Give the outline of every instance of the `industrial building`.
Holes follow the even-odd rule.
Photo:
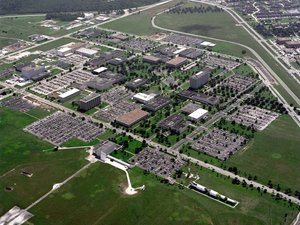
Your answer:
[[[80,48],[78,49],[74,52],[83,56],[85,56],[91,58],[96,56],[98,52],[97,50],[90,49],[82,47],[83,48]]]
[[[144,62],[152,64],[158,64],[161,60],[160,58],[150,55],[144,55],[143,58],[143,62]]]
[[[148,110],[154,112],[155,112],[163,108],[168,105],[172,102],[171,99],[168,98],[160,95],[156,95],[155,97],[145,103],[143,107]]]
[[[45,67],[36,66],[32,65],[28,65],[30,66],[26,66],[21,69],[22,77],[23,78],[26,80],[32,80],[36,81],[41,80],[44,78],[48,77],[50,75],[45,68]]]
[[[75,88],[73,88],[68,90],[62,91],[61,90],[58,96],[58,100],[61,102],[65,102],[68,101],[73,98],[79,95],[80,95],[80,90]]]
[[[107,140],[107,141],[100,143],[94,147],[93,154],[95,157],[103,161],[105,161],[108,155],[109,155],[114,151],[120,150],[121,146],[113,142]]]
[[[211,73],[211,69],[207,68],[205,68],[205,69],[201,71],[196,74],[192,75],[189,80],[190,84],[190,88],[195,89],[197,89],[201,87],[206,84],[209,80],[210,75]]]
[[[126,83],[126,87],[133,90],[143,86],[144,85],[149,81],[146,79],[139,78],[137,79],[136,79]]]
[[[129,112],[116,118],[116,122],[124,126],[129,127],[130,127],[144,119],[148,116],[148,113],[140,109],[136,109],[134,110]]]
[[[133,98],[136,101],[144,104],[154,98],[157,94],[153,93],[148,94],[142,93],[138,93],[134,95]]]
[[[200,108],[190,114],[188,115],[188,119],[194,121],[198,121],[203,118],[204,118],[208,115],[208,111],[204,109]]]
[[[173,114],[158,124],[158,127],[164,130],[168,130],[172,131],[176,133],[181,133],[185,131],[190,122],[186,121],[185,122],[184,116],[177,114]]]
[[[93,69],[93,74],[99,74],[107,70],[107,68],[105,67],[100,67],[98,68],[94,70]]]
[[[68,47],[63,47],[57,50],[57,55],[61,57],[64,57],[68,55],[72,54],[73,49]]]
[[[182,66],[188,62],[187,58],[185,58],[178,56],[180,57],[176,57],[166,62],[167,67],[174,68],[178,68]]]
[[[181,97],[189,99],[193,101],[199,102],[202,103],[211,105],[215,105],[219,103],[219,97],[215,96],[212,96],[201,93],[193,92],[195,91],[185,90],[178,94]]]
[[[285,47],[288,48],[300,48],[300,41],[288,41],[285,43]]]
[[[100,94],[94,93],[91,94],[87,96],[82,99],[79,100],[79,109],[86,111],[87,111],[101,104],[101,98]]]
[[[108,79],[104,78],[100,78],[99,77],[95,78],[85,83],[86,86],[91,89],[98,91],[102,91],[110,88],[113,84],[114,83],[113,80]]]

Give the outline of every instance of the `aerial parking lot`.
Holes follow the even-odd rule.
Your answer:
[[[288,58],[298,55],[297,37],[290,33],[290,39],[276,37],[284,34],[268,38],[261,34],[263,15],[255,9],[263,7],[269,11],[269,2],[265,3],[250,1],[252,6],[245,6],[246,11],[239,7],[240,1],[220,3],[172,0],[164,2],[153,0],[110,2],[99,1],[102,8],[95,4],[92,12],[88,0],[85,8],[76,0],[72,2],[72,10],[62,3],[55,4],[64,12],[57,12],[47,0],[43,0],[49,11],[24,15],[4,13],[0,17],[3,21],[0,54],[0,224],[146,224],[178,224],[255,225],[260,224],[295,225],[300,207],[299,144],[300,128],[296,72],[289,68],[289,62],[278,53],[285,49]],[[287,7],[298,7],[292,0],[287,4],[270,3],[281,13],[291,13]],[[17,9],[25,13],[37,8],[33,6],[20,8],[15,2],[15,9],[7,6],[8,11]],[[275,32],[271,23],[269,32]],[[286,25],[294,27],[289,20]],[[235,10],[244,12],[237,15]],[[283,62],[287,65],[281,68]]]

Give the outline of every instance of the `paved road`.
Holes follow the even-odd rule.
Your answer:
[[[245,45],[238,43],[230,41],[214,38],[208,37],[206,36],[193,34],[179,31],[161,27],[155,24],[155,19],[157,18],[155,17],[165,12],[161,12],[156,15],[156,16],[152,17],[151,23],[154,28],[169,32],[196,37],[201,38],[215,40],[237,45],[241,46],[249,50],[258,59],[262,66],[263,67],[272,75],[274,79],[276,79],[281,86],[286,90],[299,106],[300,104],[300,100],[288,87],[276,74],[253,49]],[[276,87],[271,84],[267,87],[272,87],[273,91],[279,99],[283,100],[285,105],[288,109],[289,114],[293,119],[294,121],[298,121],[296,125],[300,125],[300,119],[293,111],[293,109],[284,98],[276,89]],[[263,74],[261,75],[265,76],[267,80],[269,78]],[[198,2],[200,1],[195,1]]]
[[[142,142],[145,140],[148,144],[152,146],[167,152],[175,156],[180,157],[185,160],[188,160],[194,163],[221,174],[225,176],[229,176],[232,178],[237,178],[242,182],[244,179],[248,184],[252,183],[255,188],[259,187],[262,189],[266,189],[268,193],[273,194],[279,194],[288,200],[290,200],[294,203],[300,205],[300,200],[294,197],[286,195],[282,192],[278,192],[274,189],[269,188],[264,185],[257,183],[259,182],[249,181],[248,179],[241,176],[238,176],[230,172],[205,162],[192,158],[180,153],[175,149],[171,147],[169,148],[160,144],[156,143],[149,139],[144,138],[138,135],[126,131],[122,129],[113,127],[110,123],[106,123],[98,120],[92,117],[78,112],[74,112],[74,111],[54,102],[49,101],[45,99],[27,92],[24,90],[13,87],[14,91],[37,100],[43,103],[69,113],[74,113],[78,116],[84,117],[88,120],[99,123],[103,124],[105,128],[114,129],[116,130],[116,132],[121,134],[124,133],[129,136],[132,136],[133,138]],[[50,191],[30,206],[29,205],[28,209],[34,205],[41,201],[54,191]],[[7,86],[7,84],[0,81],[1,85]],[[76,174],[66,180],[66,182],[76,175]]]
[[[234,20],[244,28],[256,41],[279,65],[285,70],[287,74],[288,74],[299,84],[300,84],[299,80],[289,71],[291,69],[287,69],[283,63],[275,56],[273,54],[268,48],[273,49],[271,45],[259,34],[237,13],[233,10],[227,7],[223,6],[219,4],[212,3],[208,1],[198,0],[190,0],[190,1],[208,4],[210,5],[217,6],[223,9],[234,18]],[[276,79],[277,80],[279,81],[282,86],[286,86],[284,82],[281,79],[262,59],[258,58],[264,65],[264,66],[268,68],[268,67],[271,69],[268,69]],[[294,95],[288,91],[288,92],[293,98],[297,103],[300,106],[299,101],[300,103],[298,96]],[[252,49],[255,53],[256,58],[258,54]],[[298,70],[294,70],[292,71],[296,71]],[[267,45],[268,47],[265,46]]]
[[[71,36],[76,33],[90,28],[96,28],[99,26],[121,19],[134,14],[136,13],[136,11],[129,13],[128,10],[125,10],[125,14],[119,17],[111,19],[112,20],[105,21],[101,23],[85,27],[81,29],[74,32],[70,33],[57,37],[52,38],[52,39],[36,45],[26,48],[20,50],[0,57],[0,60],[12,55],[15,55],[35,48],[55,41],[62,38],[66,38]],[[151,8],[159,6],[167,3],[172,1],[174,0],[167,0],[161,2],[146,6],[145,6],[138,8],[138,11],[143,11],[151,9]],[[31,15],[34,16],[35,14]],[[24,15],[23,15],[21,16],[26,16]]]
[[[87,169],[92,163],[89,163],[83,167],[76,172],[61,183],[55,185],[55,188],[54,188],[45,194],[37,200],[30,205],[24,210],[28,211],[29,210],[34,206],[42,201],[54,192],[59,188],[65,184],[73,178],[78,175],[83,171]]]

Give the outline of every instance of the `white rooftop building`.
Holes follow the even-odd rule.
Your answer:
[[[206,116],[207,116],[208,112],[207,110],[200,108],[190,114],[188,116],[189,119],[195,121],[197,121]]]
[[[133,98],[135,100],[142,103],[145,103],[149,101],[155,97],[157,95],[153,93],[149,94],[142,93],[138,93],[134,95]]]
[[[77,48],[76,53],[87,57],[92,57],[94,56],[99,52],[96,50],[85,48],[84,48],[83,47],[78,49]]]
[[[67,47],[63,47],[57,50],[57,55],[63,57],[67,55],[72,54],[72,48]]]
[[[105,67],[102,67],[95,69],[93,72],[97,74],[99,74],[107,70],[107,68]]]
[[[58,97],[59,101],[64,102],[69,100],[76,96],[78,96],[80,94],[80,90],[75,88],[73,88],[65,92],[59,94]]]

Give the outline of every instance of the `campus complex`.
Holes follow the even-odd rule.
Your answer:
[[[165,185],[178,186],[178,196],[182,188],[194,199],[203,198],[211,204],[216,204],[232,210],[232,214],[246,203],[242,197],[211,183],[200,176],[216,172],[218,179],[229,179],[232,184],[242,184],[246,192],[258,192],[269,196],[267,201],[283,201],[282,205],[290,210],[278,224],[298,224],[300,220],[296,218],[300,203],[298,192],[286,191],[265,179],[259,180],[260,174],[248,174],[246,170],[238,171],[233,161],[250,151],[261,135],[273,128],[274,124],[283,118],[289,118],[298,130],[300,123],[297,94],[290,94],[296,103],[291,104],[277,89],[283,83],[255,56],[239,56],[214,50],[225,44],[216,39],[206,39],[199,36],[165,29],[159,30],[157,25],[155,35],[138,35],[106,28],[108,24],[147,12],[148,7],[125,10],[121,16],[114,12],[105,14],[88,13],[72,22],[59,28],[67,33],[57,37],[41,34],[30,35],[29,40],[21,40],[3,47],[0,53],[0,110],[9,113],[16,113],[16,122],[22,114],[29,119],[18,129],[27,139],[31,138],[50,148],[41,150],[47,157],[81,151],[84,166],[63,179],[53,181],[52,188],[38,193],[37,199],[31,197],[22,203],[16,200],[0,206],[0,224],[39,224],[43,224],[34,209],[62,190],[79,177],[89,176],[91,166],[105,163],[128,178],[119,187],[123,195],[142,196],[153,186],[142,183],[136,188],[135,180],[137,171],[143,171],[140,176],[153,176]],[[229,6],[245,15],[251,14],[255,19],[261,20],[272,17],[281,18],[285,15],[271,13],[275,7],[252,1],[253,7],[242,8],[239,1],[215,2],[211,5],[189,0],[186,4],[198,4],[209,13],[214,10],[222,13]],[[20,160],[20,164],[1,170],[0,179],[4,179],[0,196],[7,200],[17,192],[20,179],[9,180],[10,173],[33,180],[42,171],[47,177],[45,169],[35,170],[35,166],[23,166],[28,162]],[[279,52],[288,51],[289,56],[284,59],[285,65],[299,61],[300,44],[297,38],[280,38],[272,42]],[[148,6],[150,11],[162,6],[160,13],[180,15],[184,2],[168,6],[173,0]],[[56,22],[44,20],[37,25],[47,29],[58,30]],[[299,83],[300,73],[291,68],[293,78]],[[78,197],[66,191],[65,200]],[[288,17],[299,18],[299,14],[289,11]],[[118,189],[115,180],[111,189]],[[250,193],[252,199],[261,198]],[[180,224],[194,224],[188,220]],[[47,224],[53,224],[50,215]],[[244,164],[256,163],[254,159]],[[93,181],[95,186],[102,179]],[[299,170],[299,164],[291,170]],[[97,206],[88,210],[97,211]],[[282,184],[287,190],[290,186]],[[28,146],[36,149],[40,146]],[[243,224],[261,224],[255,222]]]

